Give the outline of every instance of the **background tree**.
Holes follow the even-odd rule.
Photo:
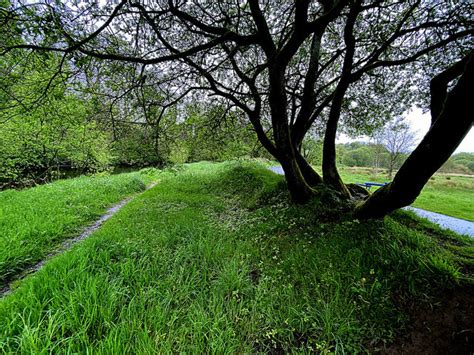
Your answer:
[[[470,153],[464,152],[463,153],[459,153],[452,156],[452,160],[454,164],[452,173],[457,171],[463,173],[474,173],[474,153]]]
[[[342,163],[347,166],[352,167],[364,167],[371,166],[372,162],[373,152],[371,148],[367,145],[361,144],[360,147],[346,151],[342,158]]]
[[[300,150],[301,150],[301,154],[306,161],[310,164],[316,166],[321,166],[322,162],[323,143],[320,137],[312,137],[308,135],[303,141]]]
[[[6,119],[0,125],[0,185],[22,185],[48,181],[52,178],[60,176],[60,172],[70,169],[74,169],[84,172],[92,172],[105,169],[112,158],[108,149],[108,137],[91,118],[93,113],[88,103],[66,89],[60,77],[53,80],[49,89],[41,99],[42,105],[37,105],[28,100],[43,89],[44,82],[50,80],[51,70],[56,60],[55,56],[48,55],[45,61],[38,62],[32,58],[18,70],[27,71],[26,75],[21,74],[21,79],[9,83],[8,90],[8,98],[4,98],[1,102],[4,108],[1,115]],[[38,67],[39,62],[46,66]]]
[[[377,175],[379,169],[386,166],[385,165],[387,153],[387,150],[383,144],[382,135],[378,133],[375,133],[372,138],[370,143],[372,154],[372,163],[373,171],[374,175]]]
[[[379,189],[368,199],[356,208],[356,216],[362,218],[383,216],[389,212],[412,203],[419,194],[429,179],[448,159],[471,128],[473,124],[473,116],[468,103],[471,97],[472,87],[474,80],[474,59],[472,54],[453,65],[433,78],[431,82],[431,108],[432,120],[430,129],[420,143],[408,157],[395,176],[393,182]],[[447,87],[451,85],[453,81],[457,82],[448,93]]]
[[[394,170],[401,165],[403,158],[414,148],[416,137],[415,132],[412,131],[409,125],[401,118],[397,118],[384,126],[380,134],[380,140],[388,152],[388,177],[391,181]]]

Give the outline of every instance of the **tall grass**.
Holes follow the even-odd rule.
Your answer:
[[[443,289],[452,287],[461,280],[458,261],[454,254],[421,230],[413,230],[400,220],[389,218],[385,221],[361,222],[342,217],[341,205],[328,197],[323,203],[318,199],[305,206],[289,205],[281,177],[253,164],[221,164],[199,163],[191,166],[176,176],[163,179],[157,186],[141,195],[127,205],[89,238],[66,253],[50,261],[36,274],[24,280],[14,293],[0,301],[0,351],[17,353],[89,353],[158,353],[181,352],[197,353],[310,352],[360,352],[375,343],[390,341],[406,324],[407,315],[396,305],[406,299],[428,301]],[[464,251],[471,244],[469,240],[453,236],[456,246]]]
[[[27,266],[31,265],[40,260],[57,246],[60,241],[77,233],[86,225],[95,219],[114,203],[133,193],[143,190],[146,184],[153,179],[152,175],[137,172],[110,176],[80,177],[72,179],[58,181],[45,185],[23,190],[8,190],[0,192],[0,285]]]

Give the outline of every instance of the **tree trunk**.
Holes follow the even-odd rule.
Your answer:
[[[356,20],[361,10],[362,1],[356,1],[351,4],[344,30],[344,42],[346,46],[346,55],[345,53],[342,69],[342,76],[336,88],[332,102],[323,143],[323,176],[324,182],[344,195],[345,197],[350,198],[351,194],[343,182],[338,172],[336,162],[336,149],[335,144],[338,122],[340,118],[343,100],[346,92],[351,82],[351,73],[355,51],[356,40],[353,32]]]
[[[388,179],[391,180],[392,180],[394,168],[395,166],[395,159],[393,153],[390,153],[389,163],[388,172]]]
[[[474,89],[474,62],[472,53],[464,71],[458,82],[448,95],[441,111],[424,138],[398,171],[392,183],[381,188],[363,203],[356,207],[355,216],[359,218],[380,218],[390,212],[413,203],[429,179],[443,164],[452,154],[472,127],[474,116],[471,105]]]
[[[270,85],[269,100],[275,145],[277,151],[274,156],[278,159],[282,166],[291,196],[294,202],[299,203],[305,203],[314,195],[314,191],[305,180],[297,160],[299,153],[291,139],[287,111],[287,99],[285,91],[284,68],[280,67],[278,63],[274,63],[269,71]],[[308,168],[303,170],[308,174]]]
[[[295,151],[296,159],[300,170],[306,182],[307,182],[309,186],[313,187],[323,182],[323,180],[320,175],[316,172],[302,155],[300,151],[296,150]]]
[[[306,181],[301,171],[296,158],[289,158],[281,161],[280,162],[285,173],[285,177],[292,200],[297,203],[304,203],[308,202],[311,197],[316,193]]]
[[[349,191],[343,182],[338,172],[336,162],[336,148],[335,144],[337,128],[337,122],[339,118],[340,108],[335,110],[339,112],[334,112],[334,108],[330,112],[334,115],[330,115],[326,128],[323,145],[323,161],[322,166],[324,183],[328,184],[334,189],[342,193],[346,197],[350,198],[351,196]],[[333,101],[333,104],[339,105]]]
[[[349,84],[347,80],[344,82],[341,81],[333,99],[324,137],[323,146],[323,159],[322,166],[324,183],[328,184],[334,189],[340,192],[349,199],[351,194],[343,182],[337,170],[336,157],[336,140],[337,128],[341,110],[343,98]]]

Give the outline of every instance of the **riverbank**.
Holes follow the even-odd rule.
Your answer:
[[[63,180],[78,178],[82,176],[87,176],[116,175],[137,172],[144,169],[158,169],[157,167],[147,166],[114,165],[113,165],[103,170],[94,172],[86,171],[82,169],[76,169],[69,167],[63,167],[56,169],[47,170],[40,173],[38,172],[32,173],[30,177],[18,178],[14,180],[0,180],[0,192],[10,189],[14,189],[18,190],[31,188]]]

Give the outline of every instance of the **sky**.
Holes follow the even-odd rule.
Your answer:
[[[409,124],[413,131],[415,131],[417,136],[417,143],[419,143],[428,130],[430,125],[431,118],[429,112],[423,114],[421,109],[416,108],[411,111],[405,116],[406,122]],[[474,152],[474,129],[471,128],[470,132],[466,135],[464,139],[458,147],[454,153],[465,152]],[[368,141],[368,138],[363,136],[356,139],[352,139],[342,133],[337,139],[337,143],[345,143],[355,141]]]

